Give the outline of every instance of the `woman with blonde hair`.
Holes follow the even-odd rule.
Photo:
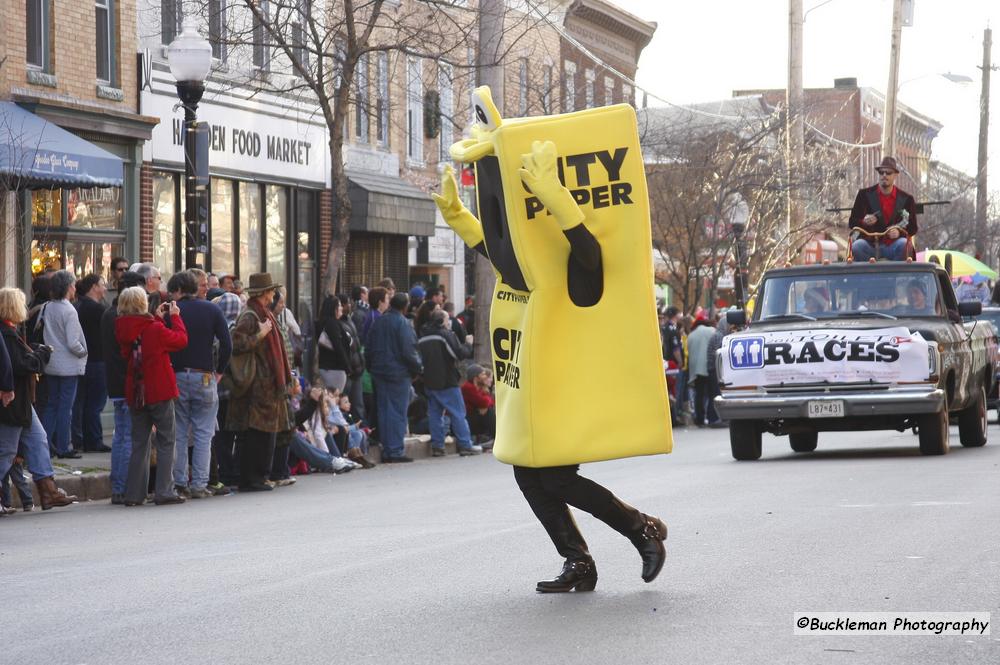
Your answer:
[[[155,316],[148,313],[148,301],[145,289],[137,286],[124,289],[118,297],[118,317],[115,321],[116,339],[127,362],[125,396],[128,402],[132,423],[132,452],[130,456],[124,501],[125,506],[141,505],[145,501],[149,478],[150,436],[154,427],[156,431],[157,467],[154,501],[157,505],[183,503],[184,499],[176,494],[173,485],[172,471],[175,449],[174,401],[179,393],[169,354],[187,347],[187,332],[176,303],[166,302],[157,307]]]
[[[28,317],[24,293],[17,288],[0,288],[0,332],[10,361],[14,382],[14,397],[0,409],[0,478],[6,476],[17,452],[19,443],[24,446],[26,464],[38,489],[42,510],[70,505],[77,497],[68,495],[56,486],[50,460],[48,439],[33,405],[37,375],[42,373],[51,355],[51,348],[43,345],[29,346],[20,333],[19,327]]]

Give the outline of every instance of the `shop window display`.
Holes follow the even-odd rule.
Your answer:
[[[269,185],[266,188],[266,271],[271,273],[273,279],[278,283],[288,285],[288,276],[286,268],[286,237],[288,225],[288,195],[287,188],[279,186]]]
[[[228,180],[213,178],[211,182],[211,270],[217,274],[226,274],[235,273],[235,259],[233,225],[234,201],[233,182]]]
[[[260,201],[260,188],[257,184],[240,182],[239,187],[239,264],[241,273],[245,275],[260,271],[261,261],[261,224]]]

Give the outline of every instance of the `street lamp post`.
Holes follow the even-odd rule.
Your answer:
[[[730,223],[734,238],[736,267],[735,272],[734,287],[736,292],[736,296],[738,309],[745,309],[746,305],[746,299],[747,275],[748,271],[746,263],[747,253],[745,236],[746,224],[744,220],[735,220]]]
[[[203,95],[205,88],[204,82],[210,71],[212,62],[211,44],[198,33],[195,21],[189,17],[184,20],[181,33],[168,46],[168,60],[171,72],[175,78],[178,96],[184,109],[185,199],[185,268],[194,268],[198,262],[197,255],[208,251],[203,241],[207,236],[201,202],[207,183],[207,154],[199,154],[198,139],[197,106]],[[206,168],[198,169],[199,162],[203,163]]]

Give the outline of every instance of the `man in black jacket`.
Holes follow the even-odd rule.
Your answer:
[[[74,449],[92,452],[110,452],[111,448],[104,445],[101,415],[107,400],[105,361],[101,341],[101,321],[107,307],[104,303],[107,286],[103,277],[96,274],[89,274],[77,282],[77,311],[88,349],[85,373],[80,379],[74,403],[73,420]]]
[[[906,260],[907,238],[902,236],[901,230],[905,230],[910,238],[917,234],[916,206],[914,198],[894,185],[899,172],[895,158],[885,156],[878,168],[879,182],[871,187],[859,190],[850,215],[849,227],[862,229],[869,232],[887,233],[879,239],[869,238],[862,234],[852,241],[852,257],[858,261],[867,261],[875,256],[875,242],[882,243],[881,256],[891,260]]]
[[[445,455],[443,415],[449,414],[452,429],[458,440],[459,455],[466,456],[480,454],[483,447],[473,444],[466,416],[464,400],[459,387],[461,376],[457,361],[473,357],[471,345],[461,343],[451,329],[447,312],[440,308],[431,313],[430,322],[421,330],[418,344],[424,363],[423,381],[428,403],[428,416],[431,439],[432,455],[436,457]]]

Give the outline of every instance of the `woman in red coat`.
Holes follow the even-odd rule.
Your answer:
[[[145,290],[140,287],[131,287],[122,291],[118,299],[118,317],[115,322],[116,337],[127,363],[125,396],[128,402],[132,423],[132,450],[126,483],[125,506],[144,504],[149,479],[150,435],[155,425],[156,432],[157,468],[154,501],[157,505],[181,503],[185,500],[173,490],[172,472],[175,442],[174,417],[174,400],[179,394],[169,353],[185,348],[188,342],[187,333],[176,303],[163,303],[157,308],[155,316],[148,313],[148,302]]]

